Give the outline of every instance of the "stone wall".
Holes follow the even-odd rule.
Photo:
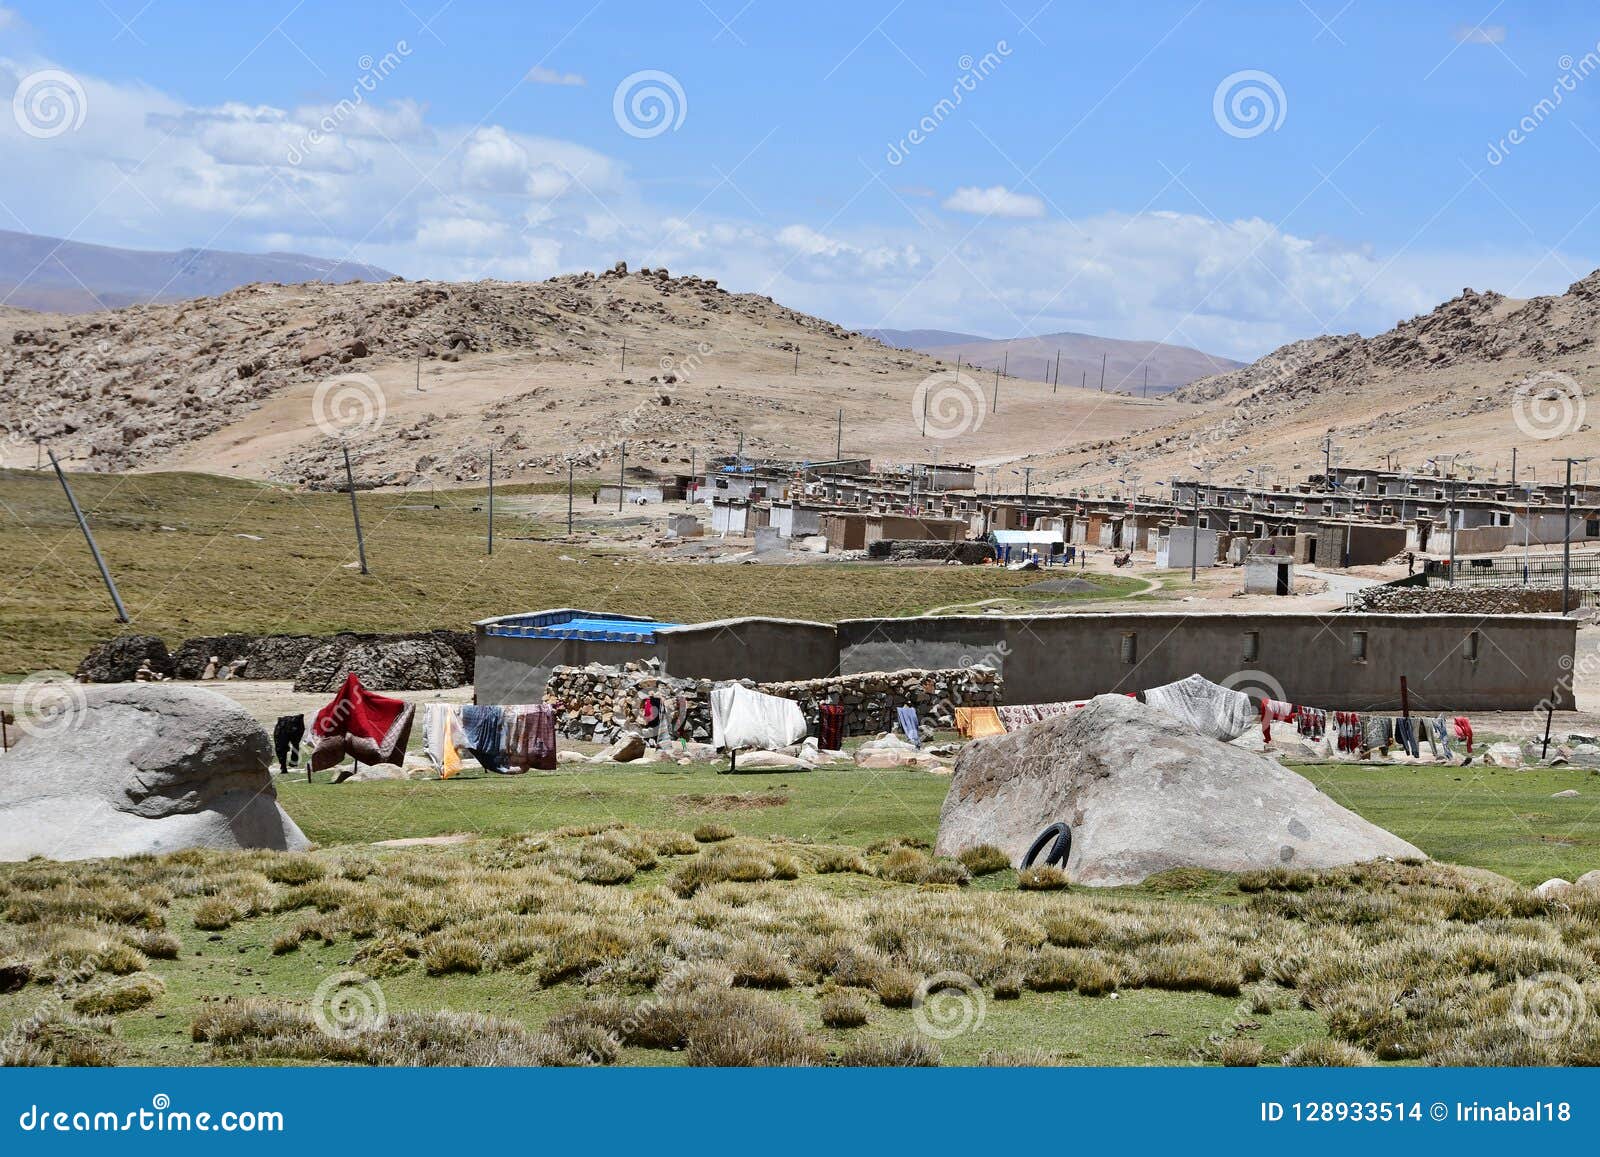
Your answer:
[[[219,659],[219,671],[239,659],[247,660],[240,679],[293,680],[298,691],[332,690],[350,669],[356,671],[372,690],[412,690],[450,688],[473,682],[474,671],[474,635],[463,631],[436,630],[394,635],[346,632],[328,636],[235,634],[191,638],[183,642],[169,657],[163,641],[155,636],[121,636],[93,648],[80,666],[79,678],[91,682],[131,681],[141,659],[150,658],[153,671],[181,680],[199,680],[213,655]]]
[[[990,543],[975,541],[954,542],[934,540],[881,539],[867,543],[867,556],[872,559],[953,561],[966,565],[977,565],[991,561],[996,557],[996,548]]]
[[[845,706],[845,735],[877,734],[893,727],[898,706],[914,706],[925,726],[948,727],[953,723],[955,706],[993,706],[1001,700],[1001,676],[986,666],[953,669],[874,672],[799,681],[763,683],[740,679],[743,685],[799,703],[814,734],[817,730],[821,703],[839,702]],[[567,738],[607,741],[623,730],[644,730],[643,701],[653,695],[664,701],[670,721],[677,695],[684,695],[688,709],[681,737],[708,742],[711,735],[710,693],[717,683],[707,679],[678,679],[659,674],[651,663],[627,663],[621,667],[593,664],[583,667],[561,666],[551,671],[543,701],[558,705],[557,731]]]
[[[1358,592],[1359,608],[1364,611],[1400,614],[1561,614],[1562,592],[1557,588],[1495,588],[1432,586],[1385,586],[1367,587]],[[1573,591],[1570,605],[1575,608],[1580,605],[1581,595]]]

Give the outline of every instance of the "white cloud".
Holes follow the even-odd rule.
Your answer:
[[[0,227],[114,245],[292,251],[363,261],[413,277],[536,279],[567,271],[605,269],[617,260],[715,277],[730,290],[766,294],[787,305],[848,324],[1008,333],[1077,330],[1114,337],[1169,340],[1240,358],[1322,331],[1375,333],[1470,286],[1523,296],[1557,290],[1589,271],[1577,259],[1532,248],[1466,253],[1376,252],[1362,245],[1297,236],[1254,218],[1224,221],[1178,212],[1106,213],[1075,220],[1046,217],[1038,200],[1002,188],[960,188],[946,207],[992,215],[980,239],[970,236],[971,221],[918,211],[882,221],[778,219],[666,207],[615,158],[579,144],[490,124],[472,127],[431,120],[426,106],[373,94],[359,108],[185,104],[153,88],[80,75],[88,112],[79,128],[45,140],[25,135],[10,115],[0,116]],[[51,62],[0,60],[1,93]]]
[[[944,209],[985,216],[1008,218],[1037,218],[1045,215],[1045,207],[1041,198],[1011,191],[1002,186],[985,187],[960,187],[942,203]]]
[[[0,6],[0,33],[21,26],[22,20],[19,14],[13,9],[6,7]]]
[[[1457,43],[1466,44],[1499,45],[1506,40],[1506,27],[1499,25],[1459,25],[1454,30],[1454,38]]]
[[[564,73],[542,66],[534,66],[526,75],[525,79],[531,83],[544,85],[567,86],[583,86],[587,83],[584,77],[575,73]]]

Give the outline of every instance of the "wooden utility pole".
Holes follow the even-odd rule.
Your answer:
[[[1103,351],[1102,358],[1102,365],[1099,388],[1100,392],[1103,392],[1105,383],[1106,361],[1107,355]]]
[[[492,557],[494,546],[494,452],[492,446],[488,452],[488,482],[487,505],[487,554]]]
[[[997,367],[993,391],[993,395],[991,409],[991,413],[998,413],[998,394],[1001,372],[1000,367]]]
[[[1512,447],[1511,472],[1511,481],[1514,485],[1517,480],[1517,457],[1518,451],[1516,446]]]
[[[797,344],[795,349],[794,364],[794,375],[798,376],[798,368],[800,356],[800,349]]]
[[[66,495],[78,525],[85,538],[93,559],[113,602],[118,622],[129,623],[128,616],[110,572],[99,551],[97,545],[65,474],[52,449],[48,453],[50,462]]]
[[[364,541],[353,479],[353,471],[347,443],[342,443],[343,456],[347,480],[347,486],[350,496],[355,533],[357,542],[360,574],[367,575],[369,571],[364,549]]]
[[[619,480],[619,490],[617,508],[618,512],[622,512],[625,483],[626,444],[624,440],[620,445]]]
[[[924,390],[921,420],[921,431],[922,437],[926,438],[927,434],[928,398],[930,391]]]
[[[573,534],[573,501],[574,479],[574,459],[569,455],[567,459],[568,471],[567,537],[571,538]]]
[[[842,461],[842,425],[843,411],[842,408],[837,411],[836,432],[836,462]]]
[[[625,373],[626,367],[626,339],[624,335],[621,344],[621,372]]]
[[[1147,399],[1148,395],[1148,365],[1146,364],[1144,368],[1144,379],[1142,391],[1142,396]]]
[[[1056,352],[1054,372],[1052,386],[1052,393],[1055,393],[1059,385],[1060,355],[1059,347]]]

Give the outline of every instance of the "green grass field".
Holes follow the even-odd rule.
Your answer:
[[[320,848],[306,855],[188,853],[101,863],[0,865],[0,1050],[10,1063],[690,1063],[1197,1064],[1232,1063],[1591,1063],[1600,1057],[1600,1025],[1550,1043],[1506,1028],[1518,984],[1556,970],[1600,996],[1600,904],[1537,902],[1524,886],[1556,874],[1572,877],[1600,862],[1600,822],[1584,803],[1600,777],[1577,770],[1303,768],[1325,791],[1439,858],[1511,875],[1521,886],[1406,865],[1328,873],[1169,873],[1131,889],[1022,890],[1012,869],[976,874],[927,853],[949,779],[905,769],[722,774],[715,765],[565,768],[547,775],[339,785],[280,778],[280,800]],[[381,997],[389,1015],[381,1027],[339,1039],[316,1027],[319,988],[354,970],[355,1004]],[[471,833],[469,843],[376,849],[375,840]],[[922,1008],[909,1007],[918,984],[948,972],[961,978]],[[1578,802],[1548,798],[1567,786],[1583,792]]]
[[[495,554],[487,556],[482,490],[359,494],[371,575],[359,575],[348,495],[302,492],[243,481],[188,474],[74,475],[73,483],[134,622],[125,630],[161,635],[171,647],[191,636],[229,632],[329,633],[340,629],[391,632],[463,626],[485,616],[556,606],[651,614],[688,622],[763,613],[833,622],[841,618],[916,614],[934,607],[981,600],[1034,583],[1041,576],[989,567],[889,567],[863,564],[721,565],[643,561],[614,546],[573,546],[556,541],[565,530],[566,494],[553,484],[496,489],[519,512],[498,517]],[[119,634],[107,595],[53,473],[0,470],[0,629],[6,639],[0,675],[18,676],[39,670],[74,669],[92,643]],[[1091,577],[1113,598],[1130,589],[1127,580]],[[586,492],[578,497],[577,519],[593,516]]]

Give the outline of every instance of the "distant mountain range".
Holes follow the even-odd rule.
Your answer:
[[[167,252],[115,248],[0,230],[0,305],[57,313],[81,313],[139,303],[169,302],[216,295],[251,282],[299,283],[308,282],[386,281],[394,275],[385,270],[355,262],[336,261],[288,253],[249,254],[207,249],[189,249]]]
[[[1060,360],[1059,382],[1063,386],[1084,386],[1094,391],[1100,388],[1139,395],[1147,390],[1151,396],[1172,391],[1198,379],[1239,369],[1243,363],[1187,347],[1156,342],[1127,341],[1071,332],[1012,339],[990,339],[975,335],[943,330],[868,329],[860,331],[888,345],[923,352],[948,361],[960,360],[988,372],[1002,366],[1013,376],[1048,382],[1054,376],[1058,351]]]

